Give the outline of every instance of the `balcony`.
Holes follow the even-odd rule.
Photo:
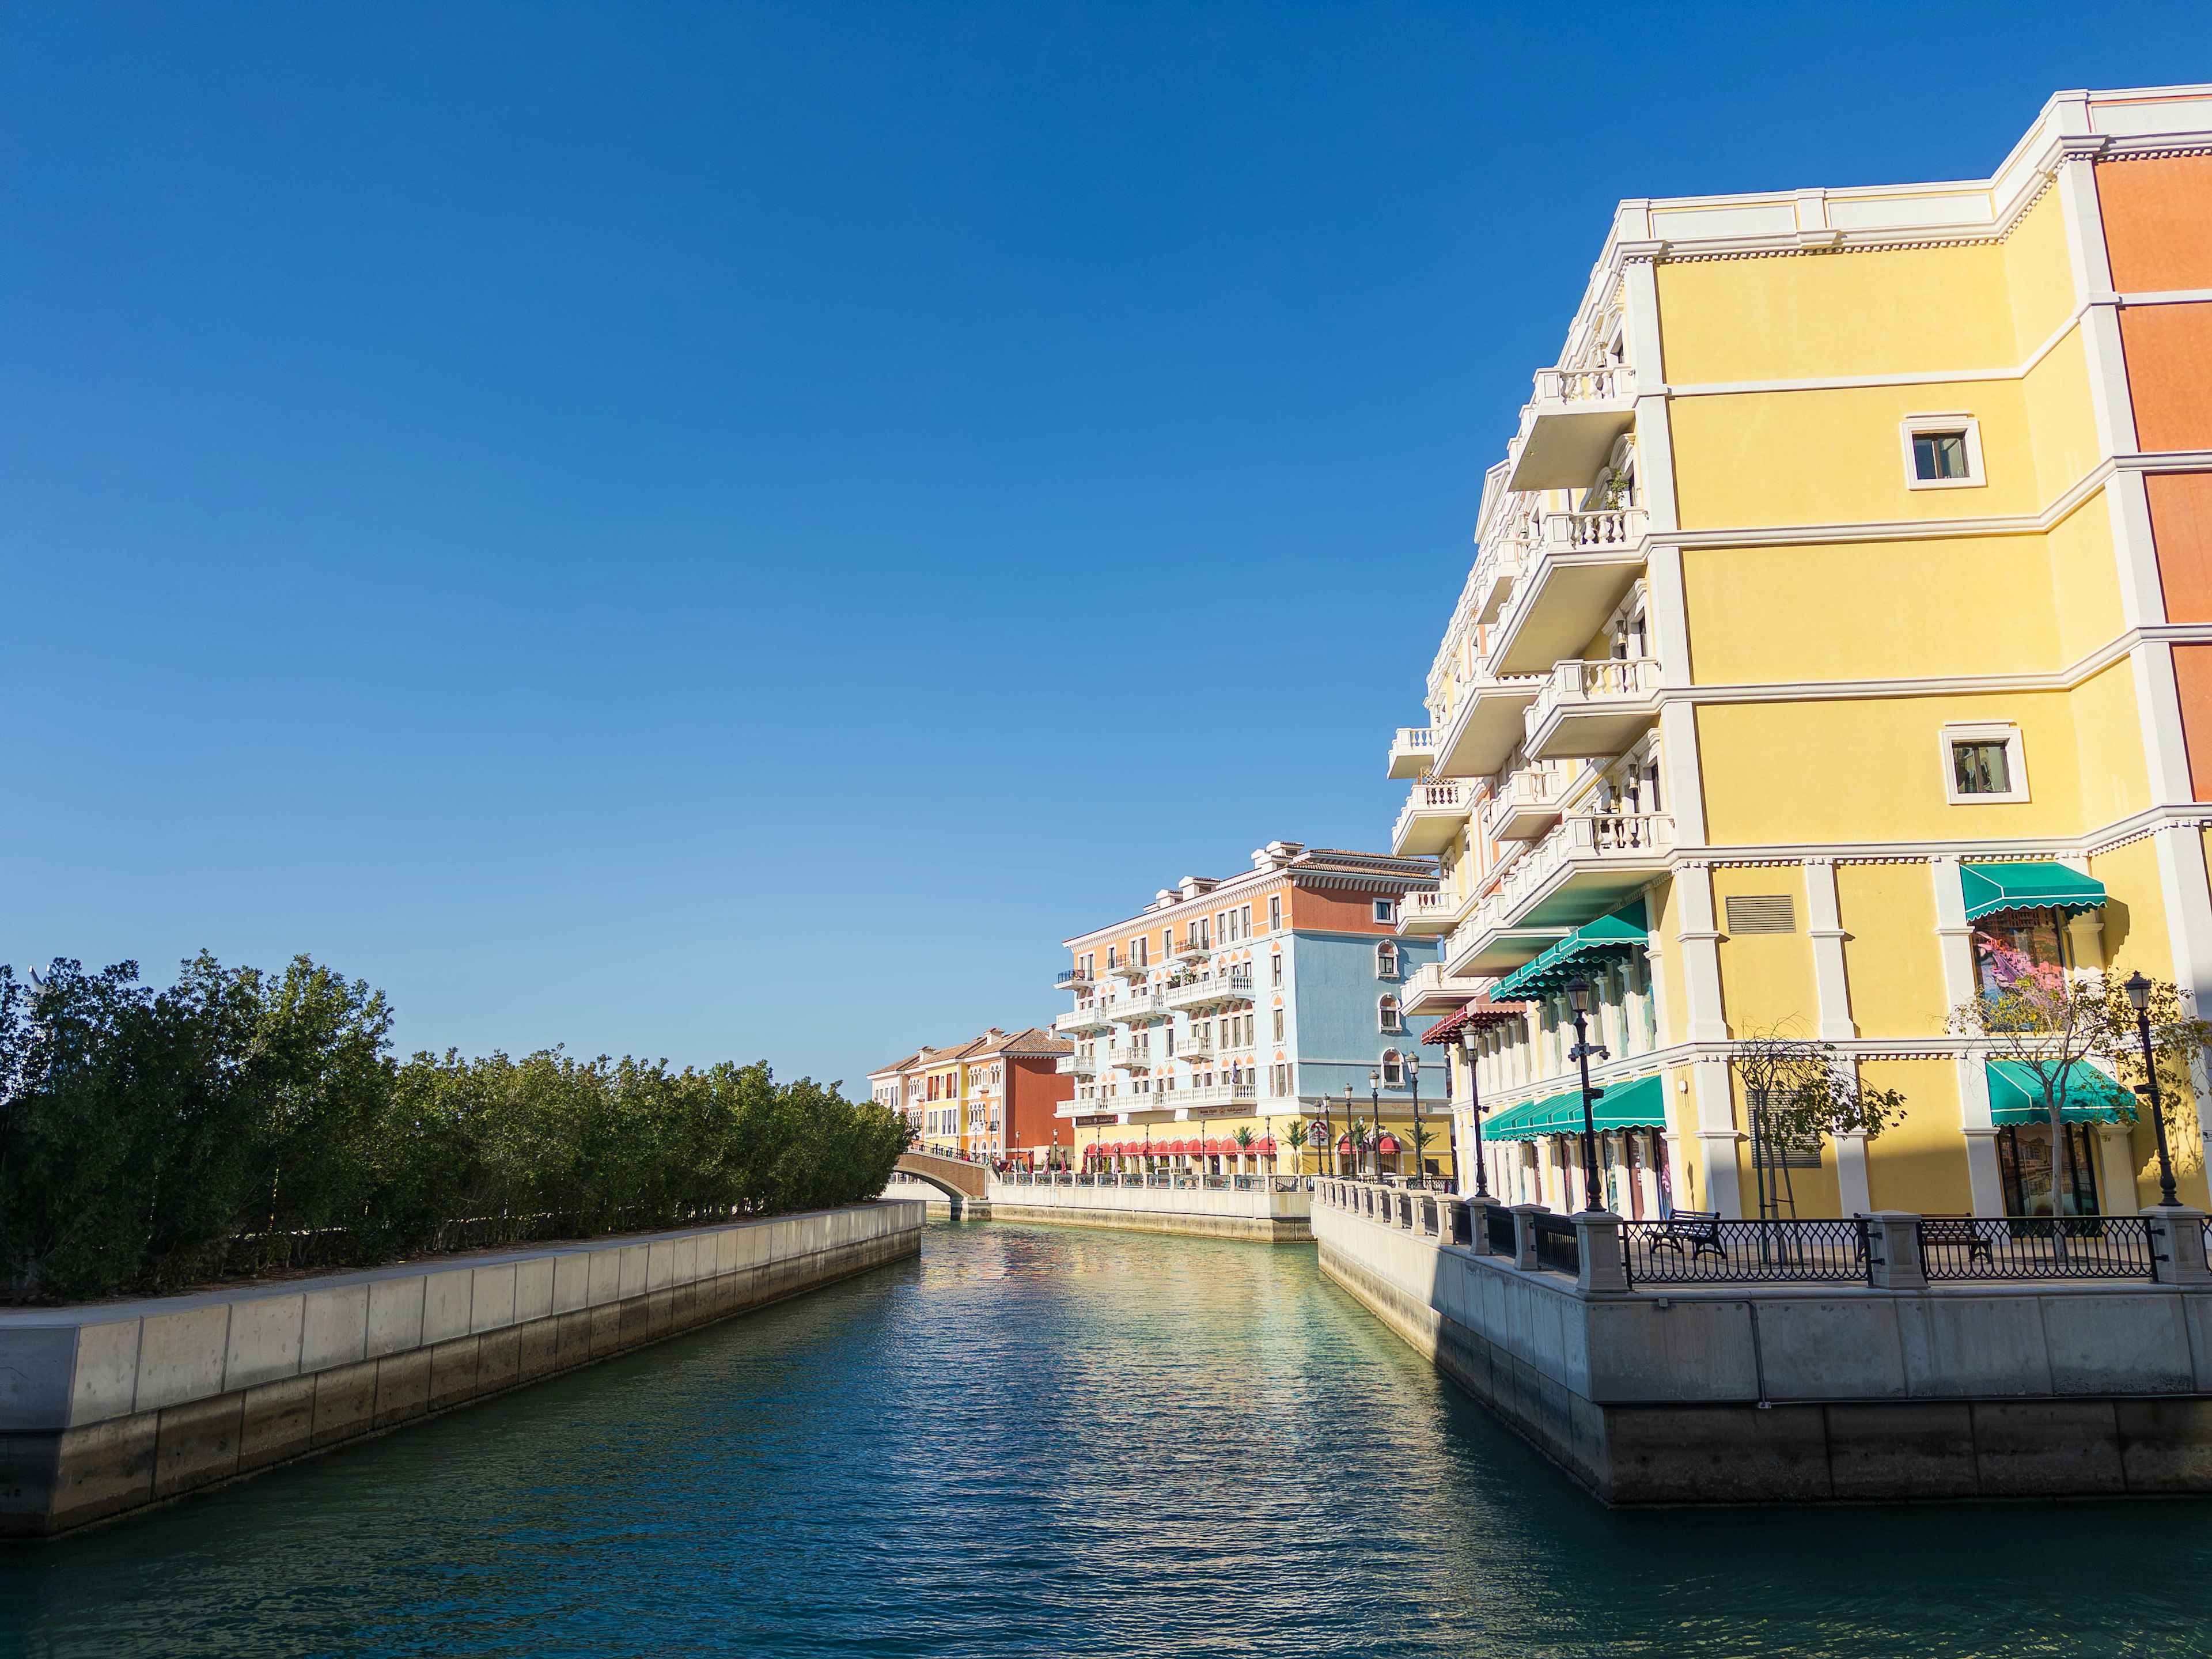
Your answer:
[[[1425,892],[1410,891],[1401,901],[1397,932],[1403,936],[1432,937],[1449,933],[1471,900],[1468,896],[1444,890]]]
[[[1194,1033],[1178,1046],[1175,1057],[1195,1063],[1210,1063],[1216,1052],[1215,1045],[1210,1038]]]
[[[1560,799],[1571,775],[1571,768],[1537,766],[1517,769],[1485,805],[1484,823],[1485,832],[1495,842],[1516,843],[1539,839],[1557,823],[1560,814]]]
[[[1091,988],[1094,982],[1091,975],[1080,968],[1060,971],[1055,977],[1055,988],[1063,992],[1070,992]]]
[[[1141,994],[1132,994],[1109,1006],[1109,1012],[1115,1021],[1134,1025],[1146,1024],[1169,1017],[1170,1009],[1162,994],[1157,992],[1148,992]]]
[[[1188,1117],[1191,1113],[1220,1109],[1253,1103],[1257,1098],[1257,1083],[1249,1082],[1220,1084],[1176,1091],[1166,1100],[1178,1109],[1179,1115]]]
[[[1481,778],[1498,770],[1522,738],[1525,712],[1543,688],[1543,676],[1535,674],[1502,678],[1486,672],[1462,684],[1460,699],[1437,742],[1433,775],[1440,778]]]
[[[1443,948],[1443,965],[1452,976],[1470,977],[1502,974],[1534,957],[1568,932],[1617,908],[1666,868],[1675,834],[1670,814],[1572,814],[1506,869]]]
[[[1199,1012],[1240,1001],[1249,1001],[1254,995],[1253,980],[1248,972],[1218,974],[1167,988],[1164,996],[1164,1006],[1170,1011]]]
[[[1543,538],[1511,595],[1492,638],[1491,668],[1505,676],[1545,672],[1555,662],[1579,653],[1609,620],[1644,568],[1648,522],[1643,507],[1626,507],[1584,512],[1548,513],[1543,516]]]
[[[1060,1056],[1055,1062],[1056,1074],[1082,1077],[1097,1077],[1099,1067],[1095,1057],[1075,1054]]]
[[[1201,959],[1211,953],[1212,945],[1203,935],[1193,938],[1188,938],[1176,953],[1178,960],[1188,963]]]
[[[1635,370],[1623,364],[1578,369],[1546,368],[1536,373],[1533,401],[1523,408],[1520,429],[1514,441],[1514,463],[1506,487],[1516,492],[1589,488],[1606,463],[1618,439],[1633,424],[1636,384]]]
[[[1395,856],[1432,855],[1454,841],[1473,809],[1475,786],[1447,780],[1416,782],[1394,827],[1392,846]]]
[[[1124,981],[1140,981],[1146,977],[1151,970],[1148,963],[1132,960],[1124,960],[1109,965],[1108,973],[1120,975]]]
[[[1538,759],[1607,758],[1621,753],[1657,718],[1660,666],[1656,659],[1640,658],[1560,661],[1526,716],[1527,753]]]
[[[1053,1030],[1063,1034],[1100,1031],[1109,1029],[1113,1023],[1102,1001],[1093,1000],[1057,1017],[1054,1021]]]
[[[1399,728],[1389,750],[1387,775],[1393,779],[1410,779],[1421,777],[1431,770],[1434,754],[1434,733],[1431,728]]]
[[[1470,578],[1469,598],[1476,620],[1486,624],[1493,623],[1509,601],[1514,586],[1523,574],[1532,554],[1528,543],[1516,534],[1485,546]]]
[[[1441,963],[1425,963],[1405,983],[1401,1000],[1401,1011],[1408,1017],[1449,1014],[1474,998],[1477,989],[1473,984],[1453,981],[1444,974]]]
[[[1130,1044],[1115,1044],[1108,1046],[1105,1057],[1107,1066],[1118,1070],[1150,1070],[1154,1061],[1150,1047]]]

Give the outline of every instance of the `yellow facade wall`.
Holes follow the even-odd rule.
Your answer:
[[[2074,714],[2084,827],[2116,822],[2152,805],[2142,728],[2133,672],[2130,662],[2122,659],[2074,688],[2069,695]]]
[[[2105,952],[2107,963],[2126,973],[2139,969],[2156,979],[2176,978],[2154,842],[2146,837],[2088,859],[2089,873],[2106,885],[2108,896],[2103,913]]]
[[[2077,327],[2027,372],[2020,386],[2029,425],[2040,505],[2053,501],[2083,478],[2099,463],[2100,454],[2083,337]],[[1998,461],[1990,448],[1987,422],[1983,427],[1984,448],[1994,485]]]
[[[1868,1144],[1868,1175],[1870,1200],[1875,1207],[1938,1215],[1963,1213],[1971,1208],[1966,1143],[1962,1133],[1956,1063],[1947,1059],[1867,1060],[1858,1067],[1863,1085],[1873,1088],[1895,1088],[1905,1097],[1904,1119]]]
[[[2061,207],[2054,193],[2046,193],[2000,243],[1840,254],[1803,254],[1662,263],[1657,272],[1666,378],[1678,385],[2017,368],[2065,320],[2075,301]]]
[[[1697,396],[1671,399],[1668,414],[1680,522],[1685,529],[1913,522],[2036,514],[2057,493],[2041,489],[2022,381],[2009,380]],[[1987,484],[1965,489],[1910,489],[1902,426],[1908,417],[1933,413],[1966,413],[1978,421]]]
[[[1655,939],[1663,941],[1657,964],[1657,981],[1661,994],[1661,1005],[1656,1022],[1658,1042],[1663,1046],[1686,1039],[1686,991],[1678,934],[1680,925],[1679,897],[1674,883],[1670,878],[1657,884],[1650,893],[1647,900]]]
[[[2067,664],[2075,663],[2118,636],[2124,624],[2109,505],[2101,489],[2051,527],[2042,540],[2049,565],[2050,589],[2057,626],[2059,657]]]
[[[1829,844],[1901,840],[1962,840],[2079,834],[2085,825],[2072,701],[2064,691],[1700,706],[1697,720],[1709,842],[1717,845]],[[1947,722],[2014,721],[2021,729],[2031,799],[2017,803],[1948,805],[1941,729]]]
[[[1861,1036],[1917,1039],[1942,1035],[1947,1008],[1931,866],[1923,863],[1837,865],[1835,871],[1852,1017]]]
[[[1817,991],[1806,927],[1807,904],[1802,866],[1715,868],[1711,872],[1717,922],[1723,936],[1718,947],[1723,1007],[1731,1036],[1739,1039],[1765,1032],[1806,1039],[1816,1036],[1820,1024]],[[1726,900],[1730,896],[1786,894],[1791,900],[1799,930],[1789,933],[1731,935],[1727,929]]]
[[[2017,343],[2001,245],[1985,245],[1838,256],[1790,255],[1661,263],[1656,272],[1666,377],[1672,385],[1690,385],[2016,367],[2023,355]]]
[[[1698,684],[1778,683],[2053,672],[2068,663],[2044,537],[2027,535],[1778,547],[1685,549],[1681,556],[1693,678]],[[2068,569],[2075,566],[2074,534],[2069,538]],[[2007,603],[1992,606],[1990,596],[2002,592]]]

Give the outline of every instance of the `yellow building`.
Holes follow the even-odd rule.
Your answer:
[[[1579,1127],[1564,982],[1594,983],[1609,1201],[1632,1215],[1674,1206],[1757,1214],[1753,1145],[1733,1045],[1765,1030],[1827,1040],[1865,1081],[1905,1093],[1905,1121],[1875,1139],[1777,1151],[1798,1215],[1893,1209],[1986,1215],[2047,1211],[2055,1170],[2081,1206],[2126,1212],[2156,1197],[2151,1129],[2087,1108],[2056,1153],[2005,1073],[1945,1026],[2008,951],[2083,969],[2114,965],[2212,992],[2212,912],[2203,836],[2212,823],[2212,88],[2058,95],[1988,180],[1622,203],[1555,366],[1544,368],[1480,505],[1477,556],[1428,679],[1429,725],[1397,734],[1391,775],[1415,780],[1393,851],[1439,856],[1440,890],[1408,899],[1401,930],[1444,941],[1426,1012],[1490,995],[1474,1048],[1494,1192],[1576,1207],[1562,1097]],[[2170,1104],[2184,1200],[2205,1204],[2204,1143],[2194,1098]],[[1453,1067],[1462,1145],[1472,1129],[1464,1064]]]

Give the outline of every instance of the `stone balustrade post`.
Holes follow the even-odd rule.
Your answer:
[[[1487,1195],[1470,1198],[1455,1206],[1465,1217],[1468,1237],[1465,1241],[1477,1255],[1493,1254],[1489,1240],[1488,1214],[1492,1208],[1506,1208],[1500,1200]]]
[[[2212,1264],[2208,1264],[2204,1233],[2204,1213],[2185,1206],[2154,1206],[2142,1212],[2148,1224],[2155,1278],[2161,1283],[2195,1285],[2212,1283]]]
[[[1547,1206],[1538,1204],[1524,1204],[1511,1206],[1516,1218],[1515,1229],[1516,1243],[1514,1265],[1518,1269],[1532,1272],[1538,1270],[1535,1236],[1533,1218],[1539,1213],[1548,1213]]]
[[[1630,1287],[1623,1251],[1620,1216],[1607,1212],[1577,1212],[1572,1218],[1577,1235],[1579,1268],[1577,1289],[1584,1293],[1625,1293]]]
[[[1872,1285],[1875,1289],[1916,1290],[1926,1288],[1928,1283],[1921,1254],[1919,1228],[1920,1216],[1916,1212],[1875,1211],[1864,1217]]]

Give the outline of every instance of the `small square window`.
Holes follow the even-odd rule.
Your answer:
[[[1909,489],[1973,488],[1986,484],[1978,421],[1972,416],[1954,412],[1907,416],[1901,425],[1906,483]]]
[[[1388,923],[1395,921],[1395,905],[1393,901],[1383,899],[1373,901],[1373,919],[1378,923]]]
[[[1949,803],[1972,805],[2026,802],[2029,798],[2024,750],[2019,727],[2004,722],[1947,726],[1942,732],[1946,794]]]
[[[1922,481],[1963,479],[1968,476],[1965,431],[1917,433],[1913,443],[1917,478]]]
[[[2007,744],[1999,742],[1972,741],[1952,744],[1955,792],[1960,794],[2000,795],[2011,793]]]

